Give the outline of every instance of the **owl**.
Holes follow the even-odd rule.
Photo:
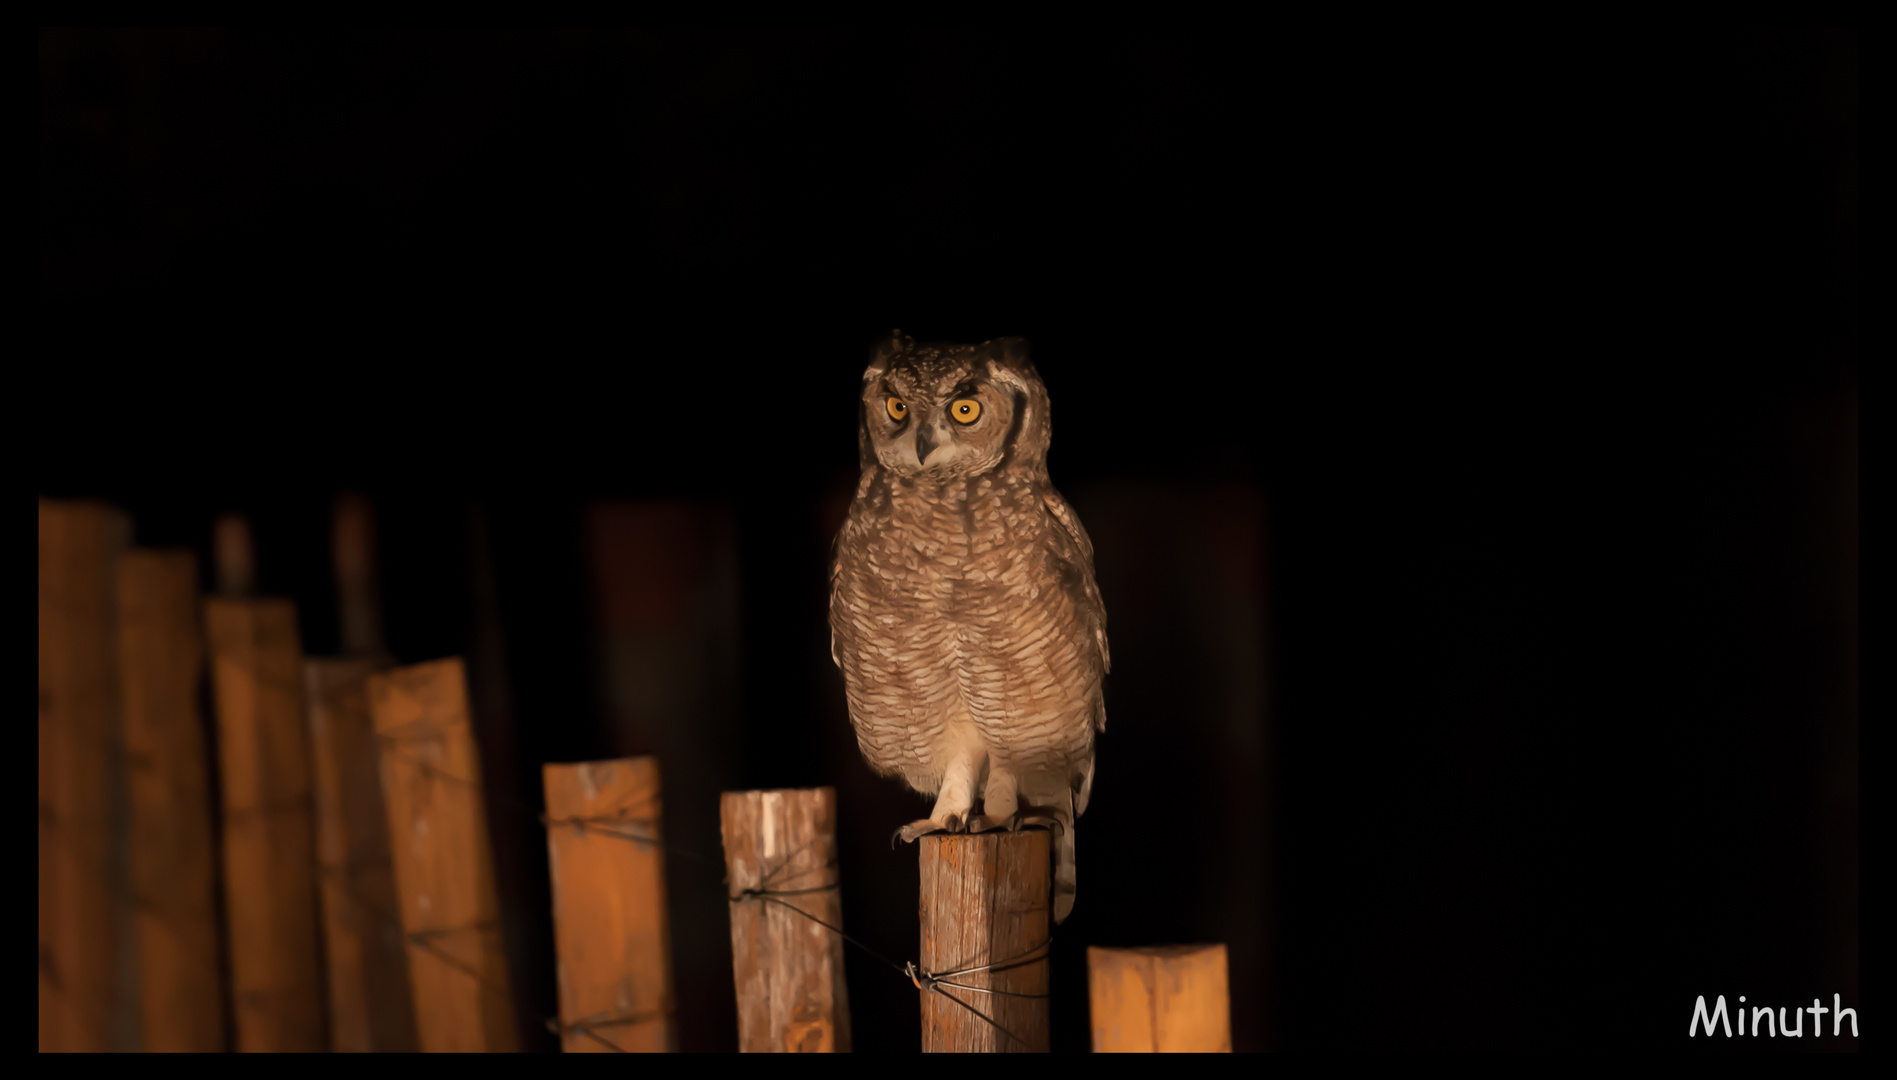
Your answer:
[[[860,386],[858,439],[863,472],[832,551],[829,613],[833,659],[843,674],[850,718],[867,764],[935,799],[931,816],[903,826],[896,835],[909,842],[924,834],[1057,824],[1054,919],[1065,919],[1075,897],[1075,820],[1087,807],[1094,775],[1096,734],[1106,726],[1101,683],[1110,666],[1104,609],[1095,579],[1092,544],[1080,521],[1048,479],[1049,396],[1021,338],[1003,338],[976,345],[921,345],[897,331],[875,347]]]

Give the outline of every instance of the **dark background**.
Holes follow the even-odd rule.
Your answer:
[[[871,339],[895,325],[926,340],[1027,335],[1056,403],[1052,474],[1094,530],[1116,651],[1099,785],[1081,837],[1079,906],[1056,940],[1055,1047],[1085,1048],[1084,945],[1209,939],[1231,943],[1237,1048],[1681,1045],[1696,994],[1789,1006],[1857,994],[1857,48],[1854,30],[1762,29],[1601,35],[1053,36],[817,31],[415,33],[41,30],[37,354],[19,361],[39,495],[109,497],[134,513],[141,543],[198,545],[225,509],[256,521],[264,589],[298,598],[309,652],[338,647],[326,550],[330,499],[352,487],[376,500],[390,644],[404,662],[470,649],[468,505],[489,508],[517,758],[488,768],[537,805],[539,763],[613,753],[593,663],[584,509],[596,498],[683,499],[730,508],[738,551],[742,670],[729,772],[737,786],[836,784],[863,837],[893,829],[915,806],[853,760],[822,619],[822,557],[854,465],[853,394]],[[845,918],[884,952],[913,955],[914,856],[844,836]],[[914,1048],[914,991],[853,954],[849,974],[858,1049]],[[708,951],[679,980],[685,1048],[734,1047],[726,963]],[[674,903],[697,887],[722,919],[716,876],[672,863]],[[1262,624],[1211,619],[1220,591],[1256,599]],[[553,1015],[551,978],[520,975],[523,1014]],[[668,804],[677,840],[715,828]]]

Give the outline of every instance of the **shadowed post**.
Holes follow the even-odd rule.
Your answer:
[[[836,800],[834,788],[724,792],[720,804],[730,906],[732,952],[738,1005],[741,1052],[848,1052],[851,1047],[842,937],[811,920],[842,927],[835,838]],[[752,892],[780,894],[769,899]]]
[[[255,598],[255,558],[247,523],[231,515],[218,522],[215,536],[220,595],[203,601],[211,662],[223,820],[225,895],[238,1051],[320,1051],[328,1048],[315,879],[312,783],[301,674],[301,651],[295,607],[287,598]]]
[[[137,909],[135,928],[143,1048],[148,1051],[211,1052],[225,1050],[224,993],[216,904],[215,823],[210,784],[210,765],[200,687],[206,652],[200,622],[197,560],[190,551],[133,550],[120,559],[118,576],[120,660],[131,819],[131,886]]]
[[[395,886],[388,818],[381,787],[380,756],[367,700],[367,680],[387,664],[376,657],[308,659],[305,664],[317,801],[317,841],[332,1024],[332,1049],[341,1052],[393,1052],[417,1050],[412,990]]]
[[[313,752],[318,852],[333,1048],[340,1052],[408,1052],[417,1048],[412,989],[395,888],[386,809],[381,789],[379,746],[367,702],[367,681],[372,674],[388,669],[376,590],[373,523],[368,502],[359,495],[344,495],[335,502],[332,536],[343,657],[306,659],[304,669]]]
[[[920,837],[920,976],[933,976],[944,984],[920,994],[924,1052],[1043,1052],[1049,1049],[1049,1003],[1048,994],[1051,879],[1050,833],[1037,827],[1017,831]]]
[[[1118,949],[1089,947],[1088,953],[1093,1050],[1097,1052],[1231,1052],[1226,948],[1223,944],[1142,947]]]
[[[433,1052],[517,1050],[518,1038],[502,938],[478,754],[470,725],[465,670],[457,657],[370,676],[369,704],[382,750],[382,776],[401,918],[409,942],[408,955],[420,1049]]]
[[[130,540],[130,518],[99,502],[40,501],[39,506],[39,1046],[42,1051],[130,1050],[134,1048],[136,1015],[129,981],[119,962],[132,915],[124,873],[125,811],[117,796],[124,786],[119,695],[116,560]]]

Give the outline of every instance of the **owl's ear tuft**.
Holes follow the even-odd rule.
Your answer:
[[[980,345],[982,350],[992,359],[1016,368],[1026,368],[1028,364],[1028,340],[1024,338],[996,338]]]
[[[1030,347],[1027,339],[1018,336],[993,339],[984,343],[978,348],[985,357],[1010,369],[1026,373],[1035,371],[1030,358]]]
[[[871,365],[878,366],[899,355],[913,350],[915,344],[914,340],[897,329],[893,329],[889,334],[877,340],[872,348]]]

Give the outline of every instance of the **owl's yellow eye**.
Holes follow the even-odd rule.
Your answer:
[[[887,411],[892,420],[901,421],[905,419],[909,408],[900,398],[890,396],[887,400]]]
[[[981,415],[981,402],[971,399],[959,399],[952,403],[949,411],[952,418],[961,424],[971,424]]]

